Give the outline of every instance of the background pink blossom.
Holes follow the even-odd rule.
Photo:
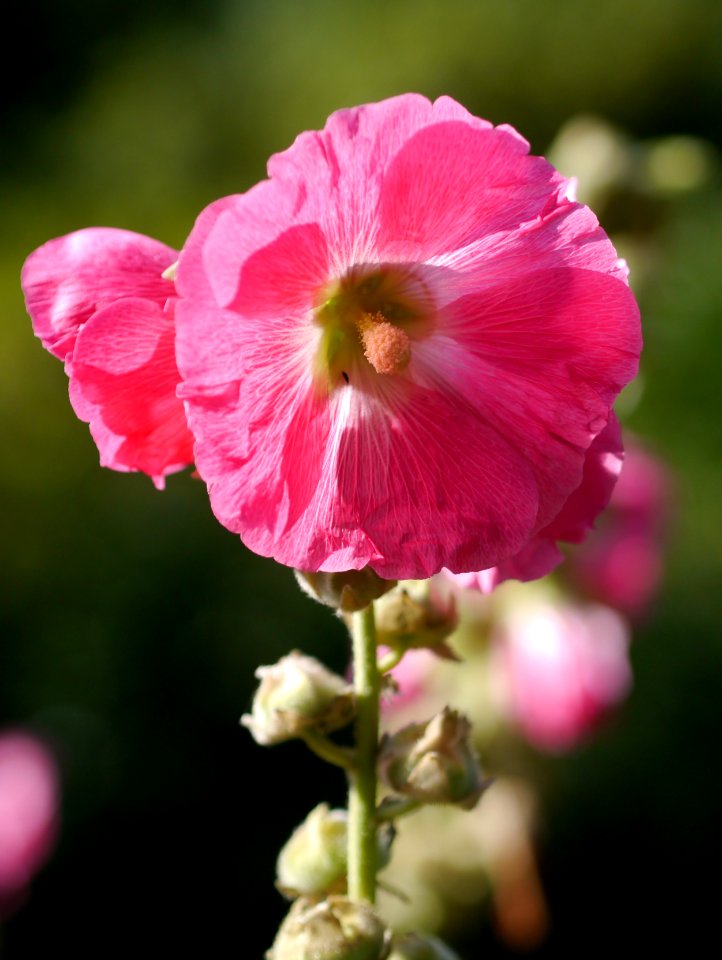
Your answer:
[[[506,705],[511,719],[527,739],[537,747],[554,752],[564,751],[575,745],[593,730],[604,715],[625,697],[631,687],[631,671],[628,658],[629,632],[625,621],[612,609],[600,606],[578,606],[562,602],[524,606],[513,612],[498,626],[495,662],[497,681],[506,693]]]
[[[621,475],[599,529],[585,544],[573,553],[568,570],[571,581],[591,596],[635,618],[639,617],[647,611],[659,589],[663,570],[663,547],[669,523],[673,494],[671,476],[663,463],[633,440],[628,447]]]
[[[59,779],[56,763],[48,748],[37,737],[18,731],[6,731],[0,735],[0,918],[16,906],[29,885],[33,876],[46,860],[57,837],[59,810]]]

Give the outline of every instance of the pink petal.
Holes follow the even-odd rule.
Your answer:
[[[22,284],[35,332],[48,350],[63,361],[72,354],[78,331],[95,310],[120,298],[131,296],[144,297],[162,303],[175,292],[172,282],[161,279],[161,273],[177,259],[176,251],[151,238],[124,230],[108,228],[87,228],[50,241],[32,253],[26,260],[22,273]]]
[[[522,545],[529,536],[537,514],[536,490],[527,464],[499,433],[471,411],[457,409],[454,398],[404,382],[388,386],[389,395],[382,401],[349,387],[320,397],[309,378],[289,382],[294,362],[301,372],[303,359],[280,350],[281,336],[265,344],[259,331],[255,348],[249,347],[248,366],[238,385],[196,395],[189,384],[183,386],[183,397],[190,400],[189,421],[197,441],[197,467],[209,486],[213,509],[220,521],[240,534],[251,549],[302,569],[342,570],[370,565],[384,577],[430,576],[445,562],[463,569]],[[509,510],[510,494],[516,506]]]
[[[255,251],[273,241],[289,227],[296,198],[293,190],[271,181],[263,181],[241,196],[230,198],[208,230],[208,234],[201,244],[193,237],[192,251],[199,245],[205,275],[215,302],[222,307],[231,306],[236,296],[244,262]],[[189,284],[195,289],[195,282],[186,278],[185,273],[194,262],[193,253],[188,252],[179,265],[179,291]]]
[[[138,470],[151,475],[158,486],[162,486],[164,476],[188,466],[193,460],[192,442],[181,401],[176,398],[176,389],[180,379],[175,360],[174,347],[175,328],[171,301],[167,310],[148,300],[127,298],[97,311],[79,332],[72,365],[70,395],[77,416],[88,422],[101,455],[101,464],[122,471]]]
[[[380,201],[378,242],[381,248],[403,249],[403,244],[411,244],[415,257],[427,258],[465,246],[483,236],[511,229],[542,214],[562,179],[550,164],[541,158],[528,156],[528,144],[508,129],[478,129],[459,121],[449,121],[424,128],[410,137],[389,164],[384,176]]]
[[[546,528],[539,533],[539,538],[576,543],[581,542],[593,527],[597,516],[607,507],[622,469],[623,458],[622,431],[616,416],[612,413],[606,426],[595,439],[587,452],[581,484],[569,497],[559,513]]]
[[[445,575],[459,587],[478,590],[483,593],[489,593],[504,580],[515,579],[524,582],[541,578],[554,570],[563,559],[563,555],[556,545],[557,541],[580,542],[594,526],[595,520],[608,503],[621,469],[623,456],[620,425],[612,412],[609,422],[591,445],[585,457],[582,482],[566,501],[560,512],[547,527],[538,532],[517,554],[488,569],[455,575],[445,570]]]
[[[591,270],[627,282],[628,269],[626,263],[618,257],[614,248],[591,210],[576,203],[568,202],[560,188],[553,196],[544,214],[513,229],[483,236],[469,244],[433,257],[433,263],[440,268],[448,268],[441,286],[441,303],[448,303],[470,293],[502,285],[512,279],[546,270],[574,267]]]
[[[537,531],[550,522],[580,482],[587,448],[607,423],[610,405],[616,393],[636,372],[639,343],[636,303],[625,284],[604,274],[573,269],[541,272],[461,299],[448,308],[441,324],[445,340],[430,337],[416,353],[437,376],[473,407],[480,410],[527,458],[537,477],[540,504]]]
[[[238,194],[222,198],[212,203],[201,212],[197,218],[192,231],[179,254],[176,281],[176,291],[183,296],[189,289],[193,291],[194,300],[214,301],[213,295],[202,260],[202,252],[206,239],[222,213],[233,208],[239,199]]]
[[[490,129],[492,124],[474,117],[450,98],[443,97],[432,103],[418,94],[406,94],[380,102],[338,111],[329,117],[324,130],[302,133],[290,148],[270,159],[267,169],[272,182],[293,190],[296,201],[295,222],[318,221],[334,252],[338,272],[355,263],[378,262],[378,206],[388,164],[414,133],[428,126],[448,121],[462,122],[471,129],[480,130]]]

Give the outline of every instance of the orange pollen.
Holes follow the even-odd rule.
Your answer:
[[[381,312],[372,314],[364,313],[357,321],[357,327],[363,344],[365,357],[379,374],[393,374],[402,371],[409,363],[411,356],[410,340],[405,331],[389,322]]]

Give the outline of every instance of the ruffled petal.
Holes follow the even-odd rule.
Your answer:
[[[26,260],[22,273],[22,283],[28,311],[32,319],[35,332],[47,350],[63,361],[72,355],[78,331],[96,310],[118,299],[130,296],[143,297],[161,303],[174,294],[173,282],[162,279],[162,272],[177,259],[177,252],[156,240],[124,230],[108,228],[87,228],[50,241],[33,252]]]
[[[149,300],[127,298],[97,311],[83,327],[77,338],[71,374],[70,395],[76,414],[90,424],[91,432],[100,452],[102,465],[121,471],[140,471],[150,475],[159,487],[166,475],[184,468],[193,462],[192,438],[187,426],[182,402],[175,395],[180,378],[175,361],[172,300],[167,311]]]
[[[387,386],[383,399],[350,386],[321,395],[304,369],[304,351],[279,347],[282,322],[277,321],[275,342],[261,331],[245,353],[246,366],[238,381],[200,392],[186,381],[182,393],[188,404],[190,424],[197,441],[197,467],[208,484],[214,513],[227,527],[240,533],[250,549],[301,569],[342,570],[370,565],[384,577],[431,576],[445,563],[462,569],[500,558],[523,545],[530,535],[539,510],[534,477],[523,457],[497,431],[470,409],[457,406],[456,399],[403,380]]]
[[[640,345],[638,313],[634,299],[624,282],[600,273],[572,268],[543,271],[460,299],[446,310],[438,333],[415,349],[430,377],[436,377],[441,389],[450,389],[483,414],[525,455],[539,479],[540,504],[537,531],[550,523],[581,479],[587,449],[606,424],[614,397],[636,372]]]
[[[245,260],[259,249],[273,241],[293,223],[293,212],[296,201],[294,189],[271,181],[263,181],[244,194],[216,203],[211,214],[202,215],[199,225],[199,236],[193,230],[188,246],[179,262],[178,279],[178,291],[192,290],[194,299],[199,299],[195,292],[200,279],[200,296],[206,298],[209,292],[216,304],[222,307],[230,306],[236,297]]]
[[[416,258],[427,259],[465,246],[482,237],[514,228],[541,215],[558,190],[563,179],[546,160],[528,155],[528,144],[508,129],[502,128],[481,130],[461,121],[449,121],[428,126],[411,136],[390,162],[384,174],[378,214],[379,222],[378,244],[382,250],[393,249],[402,259],[405,248]]]
[[[403,149],[414,134],[431,125],[454,121],[476,131],[491,129],[491,124],[473,116],[456,102],[445,96],[433,103],[419,94],[406,94],[379,102],[338,111],[330,116],[323,130],[302,133],[290,148],[271,157],[267,170],[273,182],[292,189],[297,199],[295,222],[318,222],[327,238],[334,257],[335,272],[341,272],[354,263],[377,262],[381,258],[394,257],[393,244],[399,237],[388,238],[380,246],[378,236],[380,227],[379,206],[389,165],[396,154]]]
[[[239,200],[239,195],[232,195],[220,199],[212,203],[202,211],[196,219],[193,229],[179,254],[177,271],[175,283],[177,292],[182,296],[192,289],[194,301],[202,301],[215,302],[202,259],[202,252],[206,239],[221,215],[227,210],[231,210]]]
[[[573,543],[580,543],[593,527],[597,517],[608,505],[621,471],[624,457],[621,426],[614,413],[611,413],[608,423],[591,444],[586,456],[582,481],[565,502],[560,512],[538,536],[545,539]]]
[[[443,572],[459,587],[474,589],[486,594],[506,580],[513,579],[525,582],[541,578],[556,568],[564,558],[556,542],[577,543],[584,539],[594,525],[596,519],[608,504],[621,470],[623,459],[621,427],[616,417],[612,412],[609,422],[592,443],[585,457],[582,482],[565,502],[561,510],[548,526],[540,531],[517,553],[496,566],[475,572],[452,574],[448,570]]]

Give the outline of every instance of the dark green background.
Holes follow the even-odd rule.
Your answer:
[[[452,95],[481,117],[514,124],[542,154],[563,121],[580,112],[600,113],[640,139],[685,132],[722,143],[722,6],[714,0],[545,0],[346,2],[106,2],[36,0],[7,24],[6,42],[22,52],[21,68],[2,59],[0,297],[3,558],[0,723],[40,730],[55,743],[64,777],[64,819],[60,848],[34,885],[31,901],[0,933],[7,960],[39,957],[56,948],[77,958],[124,955],[261,957],[285,908],[272,886],[274,854],[291,829],[320,798],[343,802],[341,779],[294,745],[261,751],[236,724],[249,703],[253,669],[298,646],[342,670],[348,656],[342,627],[299,594],[289,571],[252,555],[213,519],[201,484],[182,474],[160,495],[146,478],[99,470],[95,447],[69,407],[63,368],[34,341],[19,290],[19,271],[25,255],[48,238],[91,224],[131,228],[180,247],[200,208],[222,194],[242,191],[264,176],[265,159],[336,108],[408,91]],[[551,939],[538,956],[599,955],[715,936],[716,891],[704,871],[718,869],[722,658],[721,609],[720,393],[722,349],[722,188],[716,171],[706,187],[663,202],[645,229],[654,228],[655,279],[640,292],[645,325],[644,396],[627,424],[650,441],[677,473],[677,508],[663,596],[634,644],[635,691],[619,719],[592,746],[541,766],[547,816],[541,863],[555,919]],[[462,948],[468,958],[505,955],[480,925]],[[608,228],[635,229],[634,208],[621,205]]]

